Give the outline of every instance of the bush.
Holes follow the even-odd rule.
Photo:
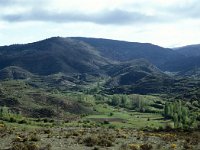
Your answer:
[[[18,121],[14,118],[12,116],[11,118],[10,116],[9,122],[13,123]]]
[[[12,148],[10,149],[15,150],[39,150],[40,149],[39,146],[34,143],[23,143],[19,142],[21,143],[13,143]]]
[[[111,147],[113,145],[111,140],[104,138],[100,139],[100,141],[98,143],[99,146],[107,147]]]
[[[17,122],[20,124],[27,124],[28,122],[24,119]]]
[[[107,120],[104,120],[103,124],[109,124],[111,123]]]
[[[90,147],[98,145],[98,146],[105,147],[110,147],[114,144],[112,144],[114,140],[112,136],[92,136],[90,137],[91,136],[87,137],[80,143],[84,143],[85,145]]]
[[[97,137],[93,137],[95,136],[91,137],[86,137],[83,141],[83,143],[87,146],[92,147],[96,145],[97,145],[98,141]]]
[[[49,129],[44,129],[44,134],[51,134],[53,132]]]
[[[3,123],[5,122],[0,122],[0,128],[5,128],[7,126]]]
[[[94,147],[93,150],[99,150],[99,148],[98,147]]]
[[[27,148],[24,143],[13,143],[11,150],[20,150],[27,149]]]
[[[40,137],[35,133],[31,134],[29,137],[29,141],[32,141],[37,142],[35,141],[40,141]]]
[[[138,150],[139,149],[139,145],[137,144],[129,144],[129,148],[132,150]]]
[[[45,117],[43,120],[44,123],[47,123],[48,121],[47,117],[46,119]]]
[[[171,146],[169,146],[173,149],[176,149],[177,147],[177,145],[175,144],[171,144]]]
[[[53,109],[47,108],[42,108],[38,109],[35,109],[33,115],[33,117],[44,118],[44,117],[51,118],[55,116],[56,116],[56,114]]]
[[[40,150],[39,146],[34,143],[29,143],[31,144],[27,144],[27,146],[28,150]]]
[[[109,116],[113,116],[114,115],[111,111],[109,115]]]
[[[166,123],[164,129],[165,127],[165,131],[172,131],[173,130],[173,126],[169,123]]]
[[[140,149],[143,150],[150,150],[154,147],[150,144],[144,144],[140,146]]]

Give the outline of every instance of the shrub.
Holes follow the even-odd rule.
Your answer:
[[[19,142],[21,143],[13,143],[12,148],[10,149],[15,150],[38,150],[41,148],[39,146],[34,143],[25,143]]]
[[[150,150],[154,147],[150,144],[144,144],[140,146],[140,149],[143,150]]]
[[[27,124],[28,123],[25,119],[23,119],[17,122],[20,124]]]
[[[94,137],[86,137],[83,141],[83,143],[87,146],[91,147],[97,145],[98,141],[97,137],[93,136]]]
[[[44,129],[44,134],[49,134],[53,132],[49,129]]]
[[[43,120],[44,123],[47,123],[48,121],[47,117],[46,119],[45,117]]]
[[[99,150],[99,148],[98,147],[94,147],[93,150]]]
[[[186,149],[192,149],[192,146],[188,143],[186,141],[183,145],[183,148]]]
[[[109,124],[110,122],[108,120],[104,120],[103,124]]]
[[[129,148],[132,150],[138,150],[139,149],[139,145],[137,144],[129,144]]]
[[[2,122],[0,122],[0,128],[5,128],[5,124]]]
[[[25,140],[19,136],[18,136],[12,140],[14,141],[12,142],[23,142]]]
[[[51,123],[53,123],[56,122],[52,119],[48,121]]]
[[[39,141],[40,141],[40,137],[35,133],[31,134],[29,137],[29,141],[36,141],[34,142]]]
[[[52,146],[51,144],[47,144],[45,147],[40,149],[41,150],[51,150]]]
[[[173,126],[169,123],[166,123],[165,126],[165,130],[168,131],[172,131],[173,130]]]
[[[130,148],[128,144],[126,142],[124,145],[124,143],[120,146],[119,150],[130,150]]]
[[[87,137],[81,142],[83,143],[87,146],[91,147],[96,145],[104,147],[109,147],[113,145],[112,142],[113,142],[113,138],[109,136],[108,137],[106,136],[94,136],[90,137],[91,136]]]
[[[178,148],[177,147],[177,145],[175,144],[171,144],[171,148],[174,149]]]
[[[101,138],[98,142],[99,147],[100,146],[107,147],[111,147],[113,145],[111,140],[105,138]]]
[[[10,116],[9,122],[13,123],[18,121],[14,118],[12,116],[11,118]]]
[[[40,150],[39,146],[34,143],[31,143],[26,145],[28,150]]]
[[[111,111],[109,115],[109,116],[113,116],[114,115]]]
[[[110,124],[108,128],[111,129],[115,129],[116,127],[116,126],[111,124],[111,126]]]
[[[24,143],[13,143],[11,150],[20,150],[27,149]]]

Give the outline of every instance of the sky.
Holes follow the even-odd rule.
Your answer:
[[[199,0],[0,0],[0,45],[20,44],[33,42],[56,36],[67,37],[89,37],[113,39],[136,42],[151,43],[165,47],[176,47],[193,44],[200,44],[200,4]]]

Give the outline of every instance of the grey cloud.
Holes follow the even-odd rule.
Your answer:
[[[5,6],[13,4],[17,2],[16,0],[0,0],[0,6]]]
[[[98,13],[91,14],[87,14],[82,12],[63,12],[61,13],[53,11],[50,11],[42,9],[46,3],[52,0],[40,0],[39,2],[34,0],[0,0],[0,7],[2,6],[9,7],[14,5],[25,6],[29,6],[33,9],[25,13],[9,14],[0,14],[0,19],[9,22],[35,21],[52,22],[66,23],[73,22],[90,22],[98,24],[113,24],[118,25],[125,24],[123,25],[134,23],[152,23],[158,22],[158,23],[174,21],[178,21],[179,19],[192,18],[196,19],[200,17],[200,12],[199,14],[200,7],[200,3],[196,0],[192,0],[188,3],[183,2],[179,5],[175,5],[158,8],[159,7],[154,7],[157,13],[153,16],[147,15],[142,12],[142,5],[140,11],[128,11],[120,9],[112,10],[105,10]],[[133,8],[136,6],[134,4]]]
[[[93,19],[96,23],[107,24],[126,24],[133,23],[152,22],[156,20],[156,18],[152,16],[150,16],[137,12],[133,12],[121,10],[117,9],[118,10],[108,11],[101,14],[97,14],[95,19],[95,16]]]
[[[85,14],[81,12],[66,12],[60,13],[39,9],[38,10],[34,10],[27,12],[19,14],[10,14],[1,16],[1,17],[4,21],[13,22],[32,21],[41,21],[46,22],[44,21],[55,22],[67,23],[70,22],[90,22],[98,24],[122,24],[137,23],[141,23],[145,22],[146,23],[155,21],[160,19],[153,16],[148,16],[144,14],[137,12],[131,12],[123,10],[116,9],[111,11],[105,10],[103,13],[101,12],[93,14]]]
[[[182,6],[180,6],[176,8],[174,8],[174,12],[178,13],[182,16],[192,18],[200,18],[200,12],[199,14],[200,7],[200,3],[192,3]]]
[[[198,19],[200,18],[200,14],[199,12],[200,8],[200,4],[198,0],[189,0],[191,1],[184,2],[184,1],[179,3],[179,4],[163,7],[159,9],[159,7],[158,10],[161,10],[159,11],[163,12],[171,16],[176,17],[176,19],[183,19],[187,18]]]
[[[30,6],[31,7],[35,5],[40,6],[46,4],[47,4],[48,0],[39,0],[41,1],[33,0],[0,0],[0,7],[9,7],[9,8],[13,6],[24,6],[22,7],[26,6]]]

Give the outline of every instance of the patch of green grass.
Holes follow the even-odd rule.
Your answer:
[[[167,121],[165,121],[161,114],[151,113],[146,113],[136,112],[132,111],[132,112],[124,110],[125,109],[115,109],[111,107],[108,107],[105,109],[100,108],[99,110],[100,110],[104,113],[97,115],[90,115],[85,117],[84,119],[87,119],[95,121],[96,119],[97,123],[99,121],[105,120],[109,121],[109,125],[105,125],[107,126],[112,125],[118,128],[125,127],[138,129],[147,127],[154,128],[159,128],[160,126],[164,127]],[[110,112],[112,112],[112,115],[110,115]]]

